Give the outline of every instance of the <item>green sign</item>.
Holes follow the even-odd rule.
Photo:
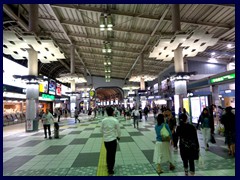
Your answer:
[[[42,98],[45,99],[51,100],[55,100],[55,96],[53,95],[46,94],[42,94]]]
[[[235,73],[231,74],[219,77],[210,79],[210,83],[214,83],[221,82],[232,79],[235,79]]]

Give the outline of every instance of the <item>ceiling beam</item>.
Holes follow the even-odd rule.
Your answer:
[[[144,66],[150,66],[158,64],[158,66],[168,66],[168,65],[172,63],[170,62],[166,62],[157,60],[153,60],[154,59],[150,60],[145,60],[145,62]],[[103,58],[97,58],[95,59],[87,57],[83,57],[86,61],[87,59],[87,63],[85,64],[89,64],[88,65],[92,63],[88,61],[96,62],[101,63],[102,63],[102,66],[105,59]],[[124,60],[115,62],[114,58],[112,61],[112,65],[119,64],[125,64],[129,66],[129,64],[133,64],[131,63],[135,60],[133,59],[130,61],[125,61],[127,60],[123,61]],[[156,66],[151,67],[154,68],[156,68]],[[94,66],[94,63],[93,64]],[[96,67],[96,64],[95,65]]]
[[[120,47],[112,46],[112,50],[115,51],[120,51],[136,54],[138,54],[139,49],[126,47]],[[77,42],[76,41],[75,46],[87,48],[91,48],[102,49],[103,46],[100,44],[96,44],[90,43],[92,44],[86,43]],[[60,43],[63,43],[59,41],[57,41]],[[80,51],[81,53],[81,50]]]
[[[138,54],[139,49],[126,47],[120,47],[112,46],[112,50],[115,51],[120,51]],[[87,48],[91,48],[102,49],[103,46],[99,44],[92,44],[94,43],[88,44],[90,43],[75,42],[75,46]],[[65,40],[57,39],[55,39],[58,43],[62,44],[66,44],[65,45],[69,43]]]
[[[51,6],[58,8],[68,8],[83,11],[88,11],[97,12],[101,13],[107,11],[103,8],[92,7],[77,4],[79,5],[58,4],[54,4]],[[129,12],[125,12],[113,9],[109,9],[108,12],[109,13],[115,15],[120,15],[134,17],[138,18],[142,18],[150,20],[157,21],[159,20],[159,15],[154,15],[156,16],[151,15],[141,14]],[[202,22],[204,21],[198,22],[185,19],[181,19],[181,23],[191,24],[194,25],[209,26],[217,28],[229,29],[233,27],[230,26],[225,24],[216,23]],[[168,21],[172,22],[172,18],[169,16],[168,18],[167,16],[162,20],[164,21]]]
[[[212,6],[223,7],[235,9],[235,4],[208,4]]]
[[[56,14],[52,8],[50,4],[45,4],[45,5],[49,11],[52,16],[53,14],[54,19],[55,18],[59,28],[60,28],[60,29],[64,34],[66,39],[69,41],[70,45],[71,45],[73,44],[71,39],[69,37],[66,31],[62,25],[59,19]],[[77,52],[78,57],[81,61],[84,67],[86,67],[83,61]],[[87,68],[86,69],[87,71],[90,76],[91,76],[91,74]],[[76,53],[76,50],[75,51]]]
[[[3,10],[9,17],[15,21],[27,32],[29,31],[29,27],[28,26],[22,19],[18,17],[16,13],[8,6],[10,5],[4,4],[3,5]]]
[[[89,39],[98,40],[107,41],[105,40],[112,42],[124,43],[129,44],[139,45],[143,46],[145,44],[142,40],[142,42],[133,41],[129,40],[130,41],[125,41],[120,39],[114,38],[107,38],[98,36],[88,35],[76,33],[69,33],[67,34],[71,37],[79,37]],[[155,44],[149,44],[149,46],[153,46]]]
[[[89,28],[94,28],[99,29],[99,25],[97,24],[84,23],[68,20],[61,20],[61,24],[66,25],[71,25],[84,27]],[[143,31],[135,30],[131,29],[131,30],[125,28],[115,27],[113,25],[113,30],[116,31],[127,33],[134,33],[144,35],[150,36],[151,32],[149,31]],[[156,32],[158,33],[154,34],[160,36],[168,35],[169,34],[164,34]],[[172,33],[171,34],[172,36]]]
[[[235,27],[232,28],[217,38],[222,39],[224,39],[224,37],[229,35],[230,34],[234,32],[235,34]]]
[[[159,19],[157,24],[151,34],[149,38],[146,42],[146,43],[139,54],[139,55],[132,66],[131,67],[125,78],[125,80],[126,80],[128,76],[129,76],[131,72],[134,68],[140,57],[144,51],[146,47],[150,41],[151,39],[154,35],[159,26],[162,22],[164,18],[168,12],[170,8],[169,6],[168,6],[163,13],[163,14],[160,19]]]

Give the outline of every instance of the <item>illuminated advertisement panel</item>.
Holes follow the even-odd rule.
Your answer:
[[[56,91],[56,95],[61,96],[61,84],[57,83],[56,86],[57,84]]]
[[[47,80],[42,82],[39,84],[39,92],[46,93],[48,93],[48,81]]]
[[[51,94],[55,95],[56,89],[56,82],[54,80],[50,79],[49,82],[49,94]]]

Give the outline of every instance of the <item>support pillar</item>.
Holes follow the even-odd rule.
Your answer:
[[[26,132],[38,131],[38,117],[39,91],[39,86],[38,82],[28,82],[26,88],[26,117],[25,128]],[[37,53],[38,52],[33,49],[28,49],[28,75],[31,75],[38,76],[38,60]],[[30,4],[29,19],[29,30],[30,32],[37,33],[38,23],[38,5],[36,4]]]
[[[175,91],[174,102],[175,108],[175,112],[177,115],[179,111],[179,107],[183,107],[183,98],[186,97],[187,93],[187,84],[186,80],[182,79],[180,80],[175,80],[174,85],[175,83]],[[180,9],[179,4],[173,4],[171,5],[172,11],[172,26],[173,32],[176,32],[181,31],[180,14]],[[174,61],[175,73],[184,72],[184,62],[182,53],[183,49],[181,47],[177,47],[174,51]]]
[[[38,123],[37,119],[38,115],[39,91],[39,84],[36,82],[32,83],[28,83],[26,87],[26,128],[26,132],[37,131],[38,129]],[[28,75],[32,75],[37,76],[38,74],[38,64],[37,53],[35,50],[31,49],[29,49],[28,52]]]
[[[140,80],[140,88],[141,90],[145,90],[145,80],[143,76],[142,76]],[[141,72],[144,72],[144,63],[143,54],[140,54],[140,61],[141,65],[140,63],[141,67]]]
[[[75,72],[75,45],[71,44],[70,50],[71,56],[71,63],[70,61],[71,65],[70,70],[71,70],[71,74],[74,74]],[[72,94],[70,97],[70,105],[71,113],[71,117],[74,117],[75,107],[77,107],[76,104],[77,104],[77,100],[76,95]],[[76,91],[75,80],[71,80],[71,92],[75,92]]]
[[[35,33],[39,32],[38,31],[38,4],[30,4],[29,7],[29,31]]]
[[[220,100],[219,100],[218,85],[212,85],[211,87],[210,85],[210,90],[212,97],[212,104],[215,104],[217,106],[221,106]]]
[[[78,107],[76,106],[77,100],[76,95],[72,94],[70,97],[70,105],[71,113],[71,117],[74,117],[75,107]],[[71,80],[71,92],[75,92],[75,80]]]
[[[71,52],[71,72],[72,74],[75,73],[75,45],[72,44],[70,50],[71,50],[70,54]]]

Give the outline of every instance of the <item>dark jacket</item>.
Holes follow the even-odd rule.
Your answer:
[[[232,112],[228,112],[223,115],[222,116],[220,120],[220,121],[224,126],[225,132],[235,132],[235,116]]]
[[[202,128],[202,126],[204,121],[204,119],[205,117],[209,119],[209,127],[211,130],[212,135],[214,132],[214,121],[213,116],[209,115],[211,114],[205,115],[203,114],[205,113],[201,113],[201,114],[198,121],[197,126],[197,130],[199,126],[200,123]]]
[[[185,160],[194,159],[194,160],[198,159],[199,155],[199,144],[197,134],[197,132],[194,126],[190,124],[186,123],[181,123],[181,125],[177,127],[176,133],[178,138],[180,138],[180,154],[182,159]],[[184,145],[184,140],[187,141],[191,142],[195,145],[194,146],[190,148],[186,148],[185,143]]]

